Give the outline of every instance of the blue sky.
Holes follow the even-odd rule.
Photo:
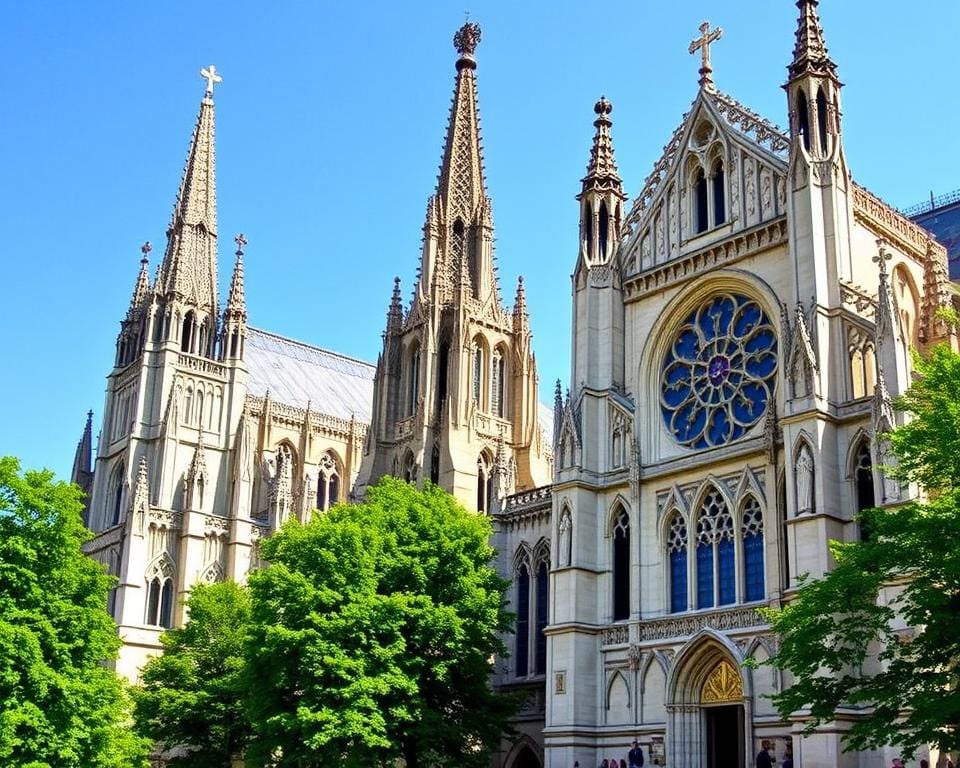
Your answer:
[[[204,83],[197,70],[213,62],[225,79],[216,92],[221,284],[224,291],[231,270],[234,233],[247,233],[247,299],[252,325],[374,361],[395,273],[408,296],[416,269],[426,201],[434,187],[454,79],[452,35],[464,18],[465,3],[210,2],[14,3],[4,8],[0,54],[0,311],[8,370],[0,378],[0,451],[68,476],[87,408],[98,426],[118,325],[130,298],[143,240],[151,240],[158,259]],[[517,274],[525,275],[544,400],[549,402],[555,378],[569,378],[570,274],[576,253],[578,180],[583,175],[592,135],[593,104],[601,93],[613,101],[614,143],[626,191],[635,195],[696,91],[698,60],[686,50],[705,17],[726,31],[712,51],[717,87],[781,125],[786,123],[782,85],[793,46],[796,8],[784,0],[508,3],[476,0],[468,4],[484,35],[476,57],[488,186],[494,205],[497,255],[504,301],[511,305]],[[909,5],[891,0],[824,0],[821,6],[827,41],[843,80],[844,136],[850,166],[856,179],[899,208],[960,186],[954,53],[960,2],[942,0]]]

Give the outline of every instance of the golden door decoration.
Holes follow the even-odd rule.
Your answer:
[[[735,702],[741,702],[743,697],[742,682],[739,672],[727,660],[721,660],[710,673],[703,687],[701,697],[701,703],[708,704]]]

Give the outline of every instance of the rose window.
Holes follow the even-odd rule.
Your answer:
[[[724,445],[743,436],[762,417],[773,394],[777,357],[777,340],[773,325],[755,300],[737,294],[718,294],[687,316],[676,333],[663,362],[661,385],[661,411],[666,427],[679,443],[697,449]]]

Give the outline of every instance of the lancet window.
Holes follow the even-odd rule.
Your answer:
[[[419,396],[420,376],[420,365],[421,357],[419,343],[413,347],[410,353],[410,363],[408,367],[408,372],[409,378],[408,385],[407,408],[407,415],[413,415],[416,409]]]
[[[530,589],[529,562],[525,557],[518,565],[515,579],[516,589],[516,628],[515,673],[517,677],[527,677],[529,669]]]
[[[122,462],[117,465],[111,476],[110,484],[111,492],[108,498],[111,506],[110,515],[110,526],[119,524],[122,515],[122,511],[124,483],[124,466]]]
[[[744,600],[748,602],[762,600],[765,596],[763,516],[759,502],[751,496],[743,507],[741,515],[741,533],[743,545],[743,588]]]
[[[322,510],[328,509],[340,501],[341,476],[338,461],[332,452],[328,451],[320,458],[319,467],[317,493],[317,509]]]
[[[504,413],[504,375],[505,367],[503,353],[502,349],[498,347],[492,354],[491,377],[491,410],[493,414],[499,417],[503,417]]]
[[[683,517],[679,512],[675,512],[670,522],[667,543],[667,548],[669,571],[670,609],[674,613],[687,611],[688,603],[687,556],[688,544],[687,527]]]
[[[483,453],[478,457],[477,464],[477,511],[483,513],[489,513],[491,501],[494,496],[492,462]]]
[[[530,675],[542,675],[546,673],[546,629],[549,617],[549,571],[550,553],[548,545],[542,541],[534,551],[532,558],[528,550],[524,546],[516,556],[514,573],[516,624],[514,660],[514,672],[517,677],[526,677]]]
[[[472,350],[473,363],[472,378],[472,394],[474,402],[478,407],[481,407],[482,386],[484,362],[483,361],[483,349],[480,341],[475,339]]]
[[[612,553],[613,567],[613,617],[615,621],[629,618],[630,612],[630,535],[629,516],[625,510],[620,508],[614,519],[613,526],[613,549]]]
[[[847,334],[848,350],[851,384],[851,396],[855,399],[870,396],[874,393],[876,375],[876,364],[874,343],[869,334],[858,328],[850,327]]]
[[[876,506],[873,466],[869,443],[868,439],[862,438],[857,445],[854,455],[853,475],[856,497],[856,513]],[[870,531],[862,521],[860,527],[860,539],[866,541],[869,537]]]
[[[172,562],[166,557],[162,557],[151,566],[147,573],[147,601],[145,623],[149,625],[170,628],[172,624],[174,593],[174,570]]]

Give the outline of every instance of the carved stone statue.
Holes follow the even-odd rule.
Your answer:
[[[814,462],[812,454],[808,445],[803,444],[799,451],[795,462],[794,471],[797,505],[797,515],[815,511],[814,490]]]
[[[572,519],[569,510],[563,510],[559,525],[559,536],[558,567],[564,567],[570,566],[571,562],[572,542]]]

